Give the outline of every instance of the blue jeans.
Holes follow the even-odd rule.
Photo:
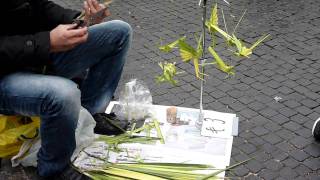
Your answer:
[[[130,44],[132,31],[130,26],[126,23],[118,20],[107,22],[92,26],[89,29],[88,41],[67,52],[51,54],[52,67],[54,74],[50,75],[39,74],[27,71],[14,73],[7,75],[0,79],[0,114],[17,114],[29,116],[40,116],[41,120],[40,132],[42,143],[38,155],[38,173],[42,176],[50,176],[60,172],[68,165],[71,156],[76,146],[75,137],[75,131],[81,105],[87,109],[92,114],[103,112],[108,104],[118,84],[124,65],[127,52]],[[70,79],[78,76],[84,72],[87,72],[82,84],[80,88]]]

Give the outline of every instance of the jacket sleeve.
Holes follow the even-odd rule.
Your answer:
[[[60,24],[66,24],[71,23],[73,19],[77,17],[81,12],[64,8],[50,1],[46,0],[34,0],[33,2],[36,8],[37,9],[33,9],[39,12],[37,13],[42,16],[41,18],[45,20],[48,25],[48,30],[40,32],[34,34],[22,35],[14,35],[10,36],[6,35],[0,35],[0,63],[5,64],[16,67],[19,66],[21,67],[26,66],[37,66],[46,65],[50,64],[49,56],[50,52],[50,34],[49,30],[55,27]]]
[[[60,24],[68,24],[72,23],[72,20],[79,16],[81,12],[61,7],[59,5],[47,0],[37,0],[38,2],[39,7],[42,12],[41,14],[45,16],[45,18],[49,24],[50,26],[55,27]]]
[[[30,35],[26,35],[4,36],[0,36],[0,58],[1,64],[6,64],[12,66],[37,66],[44,65],[48,64],[49,59],[50,39],[49,31],[45,31]]]

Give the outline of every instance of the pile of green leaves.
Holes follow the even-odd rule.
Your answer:
[[[78,171],[95,180],[182,180],[180,179],[189,180],[196,180],[215,179],[219,179],[217,176],[222,172],[229,170],[246,162],[246,161],[241,162],[231,166],[225,169],[217,169],[210,165],[198,164],[176,163],[148,163],[136,161],[139,163],[112,163],[107,160],[109,159],[102,159],[98,157],[90,156],[97,159],[105,162],[103,167],[98,169],[88,170],[81,170],[76,168]],[[162,135],[158,120],[153,120],[152,122],[146,123],[143,127],[137,128],[133,125],[132,129],[120,135],[114,136],[109,136],[101,135],[96,141],[103,141],[107,143],[109,150],[117,152],[118,151],[124,151],[124,149],[120,149],[117,145],[124,143],[150,143],[157,141],[164,143],[164,139]],[[150,137],[150,131],[154,128],[157,132],[157,138]],[[146,136],[135,136],[136,133],[142,132],[142,131],[146,132]]]
[[[220,28],[218,22],[218,7],[216,3],[212,9],[210,18],[205,23],[207,30],[211,36],[211,44],[208,48],[209,53],[211,54],[214,60],[213,62],[204,64],[200,64],[200,60],[204,52],[203,41],[203,37],[196,38],[197,45],[196,49],[186,42],[186,37],[182,37],[175,41],[166,45],[160,46],[159,49],[166,53],[172,52],[175,48],[179,50],[180,56],[183,62],[190,62],[192,59],[196,78],[204,81],[204,74],[200,72],[199,66],[214,65],[221,71],[225,73],[229,76],[235,74],[234,66],[227,64],[218,54],[215,49],[216,47],[215,37],[219,35],[224,39],[226,43],[229,50],[236,56],[240,58],[249,58],[255,48],[270,36],[265,34],[249,47],[246,46],[244,42],[237,37],[235,32],[238,26],[244,17],[246,10],[243,14],[239,20],[232,33],[228,34],[226,23],[225,24],[225,31]],[[168,63],[164,64],[160,63],[160,67],[164,70],[162,75],[156,77],[156,82],[167,82],[176,85],[177,81],[173,79],[176,74],[176,70],[175,63]],[[175,71],[168,71],[166,67],[171,67],[169,68]],[[223,11],[222,10],[223,17],[224,23],[225,21]]]
[[[159,122],[155,119],[151,122],[145,123],[142,127],[138,128],[135,128],[135,125],[133,125],[130,131],[126,131],[122,134],[115,136],[110,136],[102,135],[96,140],[99,141],[104,141],[107,145],[108,143],[109,149],[115,151],[119,151],[118,145],[120,144],[127,143],[152,143],[159,140],[162,144],[164,144],[164,140],[160,127]],[[150,133],[153,128],[157,131],[157,138],[152,137],[151,138]],[[146,132],[146,136],[137,136],[134,134],[142,132],[144,131]]]

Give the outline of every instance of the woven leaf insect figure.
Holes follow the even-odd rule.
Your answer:
[[[172,85],[176,85],[177,83],[177,81],[173,79],[177,73],[177,72],[176,68],[175,63],[171,63],[165,62],[164,63],[160,62],[158,63],[162,70],[163,70],[163,74],[159,76],[156,76],[156,81],[157,83],[168,82],[172,84]]]
[[[199,66],[199,61],[202,55],[203,50],[202,45],[202,37],[201,35],[199,39],[197,39],[197,47],[196,49],[192,47],[192,46],[185,42],[185,40],[180,40],[178,46],[179,44],[180,55],[182,59],[184,62],[188,62],[191,60],[193,60],[194,68],[196,77],[199,79],[203,79],[199,76],[205,74],[200,73]]]
[[[181,59],[185,62],[189,62],[192,60],[194,65],[195,73],[196,77],[200,79],[200,73],[201,75],[199,68],[199,61],[201,57],[203,49],[202,46],[202,37],[201,35],[199,39],[197,39],[197,47],[195,48],[190,45],[185,41],[186,37],[182,37],[175,41],[166,45],[162,46],[159,47],[160,50],[164,52],[171,52],[174,48],[178,47],[180,53]]]
[[[237,37],[233,35],[233,40],[236,46],[237,50],[237,52],[235,52],[235,55],[242,57],[246,57],[249,58],[249,57],[252,53],[253,49],[255,48],[266,39],[270,36],[269,34],[264,36],[263,36],[257,41],[249,48],[248,48],[245,46],[243,44],[238,38],[237,40]]]
[[[218,23],[218,7],[216,3],[215,5],[212,9],[210,19],[206,21],[206,26],[208,30],[211,35],[212,40],[216,39],[215,38],[215,32],[217,32],[219,33],[225,38],[228,45],[232,45],[232,36],[231,36],[226,32],[219,28]],[[212,46],[214,47],[214,42],[212,42],[213,44]]]
[[[232,35],[231,35],[219,28],[217,23],[209,23],[206,24],[208,28],[209,32],[217,32],[224,37],[226,41],[229,46],[235,46],[237,50],[237,52],[234,52],[235,55],[239,57],[245,57],[249,58],[249,57],[252,53],[253,49],[254,49],[261,43],[271,35],[265,35],[263,36],[249,48],[248,48],[235,36],[235,32],[238,26],[242,20],[246,12],[245,10],[242,15],[234,29]],[[215,7],[212,11],[210,21],[211,22],[213,17],[217,16],[217,11]]]

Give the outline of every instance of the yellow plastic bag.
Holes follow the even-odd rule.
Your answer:
[[[8,158],[13,156],[17,154],[24,140],[29,139],[36,138],[39,134],[40,121],[39,117],[34,117],[30,118],[19,116],[4,116],[0,115],[0,158]]]

